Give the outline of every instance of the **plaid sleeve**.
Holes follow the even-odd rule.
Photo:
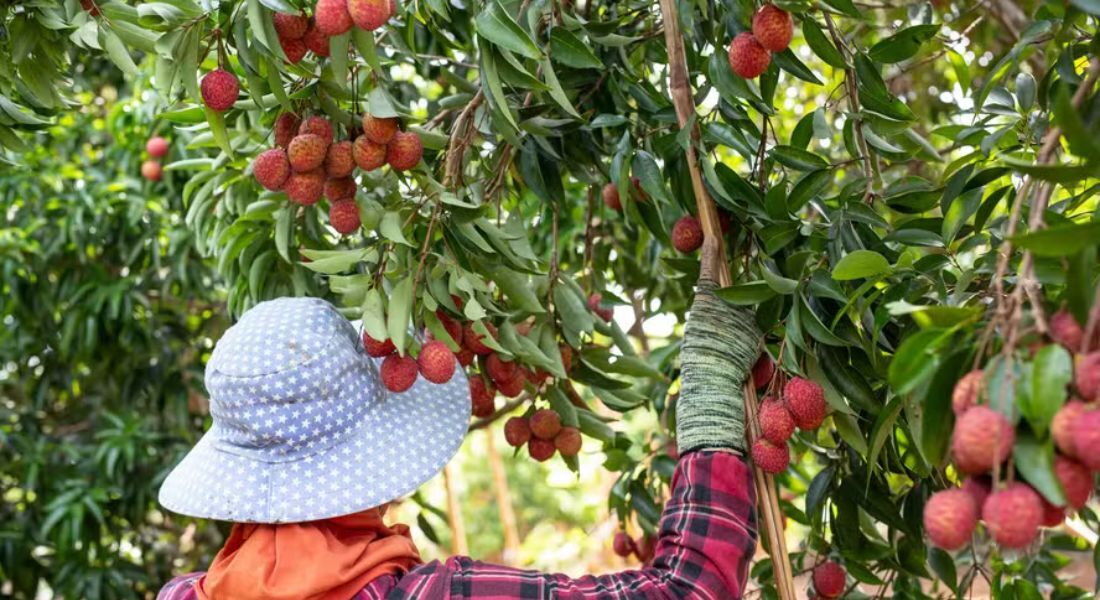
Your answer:
[[[453,557],[444,564],[432,563],[407,574],[400,582],[398,597],[409,597],[413,591],[449,591],[444,597],[483,600],[563,598],[577,599],[698,598],[717,599],[742,597],[757,538],[754,489],[751,471],[743,459],[730,453],[701,451],[688,454],[681,459],[673,479],[673,490],[659,524],[659,538],[652,566],[606,575],[575,578],[487,564],[464,557]]]

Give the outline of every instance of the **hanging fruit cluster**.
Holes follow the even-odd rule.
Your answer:
[[[759,9],[754,15],[752,21],[752,30],[740,33],[731,41],[728,53],[729,63],[734,73],[743,78],[750,79],[758,77],[766,71],[771,62],[771,53],[786,51],[793,36],[793,23],[790,14],[772,4],[767,4]]]
[[[815,382],[799,377],[791,377],[783,387],[781,397],[766,396],[758,409],[757,416],[761,437],[753,443],[751,454],[754,463],[767,473],[776,474],[784,472],[791,462],[788,442],[796,427],[805,432],[812,431],[821,426],[827,416],[828,411],[823,388]],[[752,376],[754,384],[758,389],[763,387],[778,388],[778,381],[775,364],[769,355],[764,353],[754,366]]]

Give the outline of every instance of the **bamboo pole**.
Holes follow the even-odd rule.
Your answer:
[[[754,466],[753,471],[761,519],[772,560],[776,586],[780,600],[796,600],[792,571],[783,531],[783,514],[779,507],[777,491],[773,477]],[[675,0],[660,0],[669,64],[670,90],[680,128],[686,127],[695,111],[682,36],[679,25]],[[695,145],[700,137],[697,125],[693,125],[691,140],[686,149],[686,157],[696,202],[697,211],[708,243],[715,244],[714,256],[718,265],[718,283],[723,287],[731,285],[732,281],[726,260],[725,249],[716,207],[704,184]],[[760,433],[756,418],[756,394],[750,382],[745,385],[745,408],[746,430],[750,446]]]
[[[518,553],[520,543],[516,516],[512,503],[512,496],[502,460],[499,453],[496,449],[493,433],[490,429],[485,429],[485,433],[487,455],[491,470],[494,487],[503,533],[503,540],[502,563],[510,566],[515,563]]]
[[[447,504],[447,512],[452,535],[451,552],[455,555],[465,556],[469,554],[463,517],[457,495],[454,489],[454,470],[453,463],[448,463],[444,468],[443,473]]]

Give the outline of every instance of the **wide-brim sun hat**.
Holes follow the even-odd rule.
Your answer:
[[[378,362],[366,355],[356,328],[328,302],[314,298],[284,298],[260,303],[245,313],[217,343],[206,368],[205,379],[213,425],[167,477],[159,492],[159,502],[168,510],[185,515],[236,522],[277,523],[313,521],[355,513],[407,495],[438,473],[459,449],[467,431],[471,405],[468,381],[460,368],[448,383],[433,384],[421,377],[404,393],[389,392],[380,382]]]

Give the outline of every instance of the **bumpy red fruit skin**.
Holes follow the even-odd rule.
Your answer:
[[[986,499],[991,492],[991,482],[990,478],[982,476],[972,476],[966,478],[961,488],[964,491],[970,496],[974,504],[976,511],[980,514],[981,509]]]
[[[355,162],[353,156],[353,147],[351,142],[346,140],[335,143],[330,146],[325,158],[324,167],[328,176],[332,178],[350,177],[355,167]]]
[[[496,384],[501,395],[510,398],[515,398],[521,394],[527,381],[526,370],[520,369],[512,379],[501,381]]]
[[[302,121],[299,127],[298,134],[303,135],[310,134],[318,136],[327,149],[334,141],[334,131],[332,125],[326,118],[319,116],[311,116]]]
[[[923,516],[925,530],[931,542],[936,546],[945,550],[953,551],[965,546],[970,540],[978,519],[978,508],[970,494],[960,488],[941,490],[931,496],[925,506]]]
[[[1003,490],[994,492],[986,499],[982,511],[982,518],[993,540],[1003,548],[1016,549],[1025,547],[1036,537],[1043,515],[1043,508],[1039,495],[1031,488],[1025,484],[1018,482],[1009,485]]]
[[[1084,332],[1074,316],[1068,310],[1062,309],[1051,316],[1049,324],[1050,328],[1050,336],[1057,342],[1071,352],[1076,352],[1080,349],[1084,335]]]
[[[1076,461],[1060,455],[1055,455],[1054,470],[1065,494],[1067,502],[1066,506],[1076,511],[1081,509],[1086,503],[1094,488],[1094,480],[1087,467]]]
[[[346,0],[318,0],[314,10],[314,24],[318,31],[327,36],[337,36],[350,30],[353,24]]]
[[[322,57],[328,57],[330,54],[330,44],[329,37],[323,33],[314,26],[309,28],[302,39],[306,47],[315,54]]]
[[[386,161],[395,171],[406,171],[412,169],[420,162],[423,154],[423,145],[418,134],[409,131],[396,133],[387,147]]]
[[[786,443],[778,444],[774,444],[764,439],[760,439],[755,441],[752,447],[752,462],[764,471],[771,474],[778,474],[783,472],[788,468],[790,459],[789,449]]]
[[[272,18],[274,28],[279,38],[284,38],[290,40],[296,40],[302,38],[308,29],[309,19],[304,15],[284,13],[275,13]]]
[[[80,0],[81,5],[83,10],[84,10],[94,17],[99,16],[101,12],[97,4],[92,0]]]
[[[237,100],[239,93],[239,83],[236,77],[228,71],[219,68],[206,74],[201,81],[201,95],[206,106],[217,112],[223,112],[231,108]]]
[[[327,145],[320,136],[313,134],[300,134],[291,140],[287,152],[289,162],[292,169],[296,172],[311,171],[322,166],[327,154]]]
[[[423,346],[417,360],[421,375],[430,382],[438,384],[445,383],[451,379],[456,369],[456,360],[453,352],[441,341],[430,341]]]
[[[558,452],[564,457],[569,457],[576,456],[580,451],[582,444],[582,439],[579,430],[573,427],[563,427],[559,433],[554,438],[554,444]]]
[[[466,348],[462,347],[456,355],[456,357],[460,365],[464,367],[469,367],[473,362],[475,356],[473,352]]]
[[[1083,399],[1088,402],[1099,400],[1098,395],[1100,395],[1100,351],[1095,351],[1089,353],[1080,360],[1076,367],[1075,382],[1078,392]]]
[[[372,142],[376,144],[386,145],[393,139],[397,132],[399,123],[397,118],[387,118],[375,117],[365,112],[362,117],[362,122],[363,134]]]
[[[619,193],[617,187],[614,183],[607,183],[602,189],[601,193],[602,199],[605,205],[613,210],[618,211],[622,211],[622,205]]]
[[[475,331],[471,325],[467,325],[464,329],[463,336],[463,345],[477,355],[486,355],[493,351],[481,341],[482,336]],[[495,340],[496,334],[496,328],[490,323],[487,322],[483,324]]]
[[[544,462],[552,457],[556,450],[553,441],[536,438],[531,438],[528,443],[528,450],[531,458],[539,462]]]
[[[759,389],[763,388],[769,384],[774,376],[776,368],[774,361],[766,351],[757,360],[752,369],[752,379],[755,388]]]
[[[743,32],[735,37],[730,45],[728,58],[731,68],[735,74],[746,79],[756,78],[766,71],[770,63],[770,52],[762,46],[750,32]]]
[[[959,379],[954,388],[952,394],[952,407],[956,416],[960,416],[977,403],[983,382],[983,373],[980,369],[976,369],[969,372]]]
[[[447,332],[450,337],[458,344],[461,344],[462,340],[462,325],[449,316],[442,308],[435,310],[436,316],[442,326]]]
[[[385,357],[395,352],[395,346],[389,338],[383,341],[376,340],[370,336],[364,331],[362,335],[364,348],[367,354],[372,357],[377,358]]]
[[[290,39],[280,37],[279,41],[285,55],[288,63],[293,64],[298,64],[305,56],[308,51],[305,42],[301,39]]]
[[[367,31],[373,31],[386,23],[390,17],[392,8],[389,0],[348,0],[348,9],[356,26]]]
[[[512,417],[505,423],[504,430],[505,438],[508,444],[514,447],[519,447],[528,442],[531,438],[531,430],[527,419],[522,417]]]
[[[1051,423],[1051,435],[1058,450],[1063,454],[1072,458],[1076,458],[1077,454],[1073,439],[1073,425],[1088,409],[1084,403],[1077,399],[1070,399],[1055,415]]]
[[[516,362],[504,361],[498,354],[494,353],[487,356],[485,363],[485,369],[490,378],[499,385],[503,382],[508,382],[515,378],[518,371],[518,365]]]
[[[548,409],[541,409],[532,414],[530,421],[530,425],[534,436],[541,439],[548,440],[553,440],[556,435],[561,431],[562,427],[560,416],[555,411]]]
[[[159,162],[152,160],[145,160],[141,167],[141,173],[143,177],[150,181],[160,181],[162,177],[163,169]]]
[[[355,181],[350,177],[345,177],[341,178],[328,178],[324,187],[324,194],[327,199],[333,202],[354,199],[357,190]]]
[[[366,171],[372,171],[381,167],[386,163],[386,146],[374,143],[365,135],[361,135],[356,138],[353,147],[353,156],[356,164],[362,169]]]
[[[689,253],[693,252],[703,245],[704,237],[701,225],[697,218],[689,215],[680,218],[674,225],[671,235],[672,244],[676,250],[682,253]]]
[[[276,145],[285,149],[296,135],[300,126],[300,120],[297,115],[290,113],[281,113],[277,118],[274,125],[274,136]]]
[[[618,556],[625,558],[629,557],[632,553],[634,549],[634,543],[631,537],[624,532],[617,532],[613,539],[613,552]]]
[[[258,183],[268,190],[276,191],[282,189],[290,173],[290,168],[286,153],[282,148],[275,148],[266,151],[257,156],[253,162],[253,173]]]
[[[1065,508],[1056,506],[1050,503],[1044,498],[1041,497],[1042,512],[1041,527],[1053,528],[1062,524],[1065,519]]]
[[[359,230],[361,223],[358,204],[353,200],[347,199],[334,202],[330,205],[329,216],[330,223],[337,232],[343,235],[349,235]]]
[[[827,406],[822,387],[815,382],[794,376],[784,387],[783,396],[784,402],[793,419],[796,426],[803,431],[807,431],[815,429],[821,425],[827,415]]]
[[[645,534],[635,540],[636,553],[639,560],[644,563],[648,563],[655,556],[656,540],[651,534]]]
[[[614,313],[613,309],[609,307],[602,307],[602,294],[594,293],[589,296],[587,303],[589,309],[603,320],[609,322],[612,320]]]
[[[472,404],[476,407],[480,406],[483,407],[487,405],[492,407],[495,395],[495,390],[491,385],[487,384],[483,378],[477,375],[469,377],[469,387]],[[477,415],[480,416],[488,416],[486,415]]]
[[[326,177],[321,169],[316,169],[312,171],[292,172],[285,181],[283,189],[291,201],[303,205],[311,205],[317,203],[323,195]]]
[[[1073,446],[1077,454],[1077,459],[1094,473],[1100,471],[1100,410],[1088,410],[1079,417],[1072,427]]]
[[[785,406],[775,398],[769,398],[762,403],[758,415],[758,419],[763,437],[770,442],[777,445],[786,443],[793,433],[795,426],[793,419]]]
[[[395,353],[388,356],[382,363],[379,373],[384,386],[392,392],[400,393],[406,391],[415,383],[418,373],[417,362],[412,358],[408,356],[403,357]]]
[[[155,158],[160,158],[168,154],[169,148],[169,143],[165,138],[158,136],[148,139],[146,146],[146,150],[150,157]]]
[[[986,473],[996,464],[1004,461],[1010,453],[1015,441],[1015,431],[1004,416],[986,406],[980,405],[971,408],[957,420],[952,439],[952,449],[956,465],[962,472],[973,475]]]
[[[754,15],[752,23],[752,33],[757,40],[765,49],[775,52],[781,52],[789,46],[793,33],[793,23],[789,13],[771,4],[766,4]]]
[[[816,567],[813,572],[812,579],[814,589],[817,595],[822,598],[830,599],[839,597],[844,592],[846,585],[846,570],[836,562],[828,561]]]

